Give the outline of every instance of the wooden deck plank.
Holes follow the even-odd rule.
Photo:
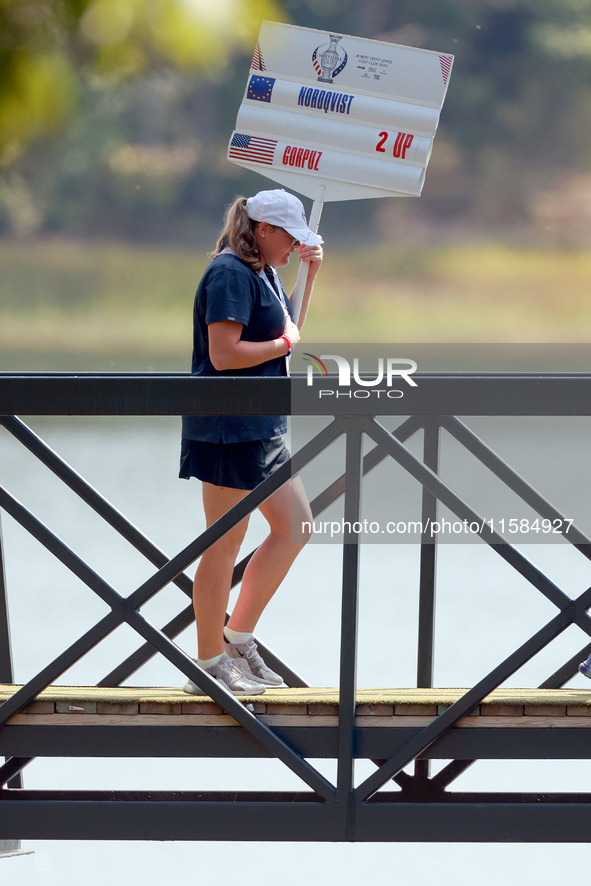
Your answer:
[[[53,713],[55,714],[17,714],[8,721],[5,728],[13,726],[67,726],[73,728],[91,726],[131,726],[139,728],[150,726],[208,727],[213,726],[239,726],[238,722],[226,714],[203,714],[197,717],[192,714],[148,714],[133,716],[122,714],[87,714],[80,716]],[[481,729],[508,728],[533,728],[537,729],[554,728],[591,728],[591,718],[579,717],[524,716],[462,717],[453,728]],[[262,722],[273,727],[285,726],[300,727],[338,727],[338,716],[328,715],[302,716],[276,713],[257,715]],[[356,723],[357,727],[382,728],[422,728],[434,721],[436,717],[411,715],[403,717],[371,715],[357,717]]]
[[[40,693],[35,701],[17,716],[79,717],[89,724],[89,717],[116,717],[145,719],[154,717],[178,719],[185,716],[224,716],[222,709],[207,696],[192,696],[175,687],[125,687],[109,688],[54,685]],[[552,690],[504,688],[493,691],[468,717],[474,720],[517,719],[531,718],[542,721],[563,719],[570,721],[588,719],[591,726],[591,691],[575,689]],[[403,720],[409,726],[412,718],[419,718],[422,723],[445,710],[466,693],[468,689],[452,688],[418,689],[414,688],[380,689],[368,688],[357,691],[357,719],[382,719]],[[251,704],[256,715],[300,717],[318,719],[318,726],[325,717],[338,717],[338,689],[330,687],[268,689],[263,696],[241,698],[245,704]],[[21,686],[0,683],[0,702],[10,698]]]

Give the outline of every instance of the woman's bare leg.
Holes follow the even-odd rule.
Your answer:
[[[202,554],[196,573],[193,588],[193,602],[197,626],[198,640],[198,658],[209,659],[223,652],[223,630],[231,586],[232,573],[248,524],[248,517]],[[246,496],[248,491],[226,487],[220,487],[204,482],[202,486],[204,507],[208,528],[239,501]]]
[[[254,553],[244,573],[239,596],[228,624],[234,630],[242,632],[253,632],[260,616],[287,573],[293,562],[309,538],[309,533],[300,531],[298,541],[293,540],[292,527],[300,529],[303,521],[311,521],[312,517],[307,498],[301,479],[297,476],[258,508],[270,525],[270,534]]]

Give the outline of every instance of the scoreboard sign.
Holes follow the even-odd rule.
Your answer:
[[[331,201],[399,195],[420,196],[454,58],[437,52],[263,21],[243,99],[228,149],[228,160],[258,172],[316,201]]]

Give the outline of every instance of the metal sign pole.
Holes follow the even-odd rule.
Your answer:
[[[301,261],[294,289],[292,303],[295,321],[297,325],[300,316],[305,286],[307,281],[310,263]],[[321,199],[314,199],[309,221],[309,228],[315,233],[317,233],[324,204]]]

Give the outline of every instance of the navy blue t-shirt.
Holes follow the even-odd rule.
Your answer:
[[[219,371],[215,369],[209,357],[208,324],[227,320],[243,324],[241,340],[252,341],[269,341],[281,336],[285,323],[285,313],[279,298],[262,277],[253,271],[235,255],[228,253],[216,256],[207,268],[197,290],[193,312],[194,328],[192,374],[202,376],[285,376],[287,372],[285,357],[279,357],[252,367]],[[231,443],[267,439],[287,432],[286,416],[183,416],[183,438],[216,443]],[[288,311],[292,316],[291,303],[285,298]]]

